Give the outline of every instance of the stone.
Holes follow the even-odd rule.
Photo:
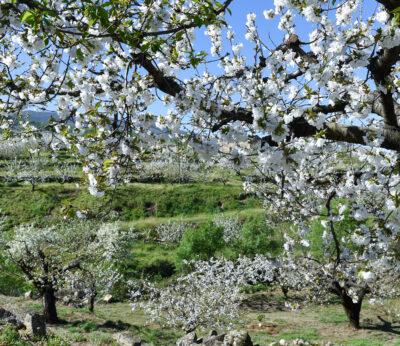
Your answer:
[[[225,334],[218,335],[216,334],[212,334],[212,335],[205,338],[202,345],[207,346],[211,346],[224,345],[224,342]]]
[[[311,344],[307,341],[302,339],[298,339],[298,338],[292,341],[292,345],[309,345]]]
[[[62,304],[65,305],[69,305],[71,303],[72,299],[70,296],[64,296],[62,299]]]
[[[11,312],[0,307],[0,326],[3,325],[9,324],[14,326],[18,329],[24,329],[25,327],[21,320],[18,319],[17,316],[12,313]]]
[[[33,292],[31,291],[27,291],[26,293],[25,291],[24,298],[28,300],[28,299],[32,299],[33,297]]]
[[[103,296],[102,300],[106,303],[111,303],[111,302],[113,298],[113,296],[111,294],[107,294]]]
[[[142,344],[142,340],[137,336],[132,335],[130,332],[120,332],[122,333],[118,333],[114,334],[114,338],[120,346],[141,346]]]
[[[199,343],[199,341],[195,332],[190,332],[192,333],[189,333],[177,340],[176,345],[179,346],[187,346],[198,345]]]
[[[73,295],[74,295],[75,298],[79,299],[83,299],[85,295],[83,291],[77,290],[79,291],[75,291]]]
[[[247,331],[243,330],[235,330],[228,332],[225,336],[223,342],[224,346],[253,346],[250,336]]]
[[[46,328],[45,319],[43,315],[36,313],[29,312],[31,313],[27,313],[25,317],[24,324],[26,328],[26,333],[31,336],[46,336]]]
[[[281,346],[287,345],[287,344],[286,340],[282,339],[279,341],[279,345],[283,345]]]
[[[0,307],[0,320],[7,319],[10,317],[14,317],[14,313],[13,315],[11,312]]]

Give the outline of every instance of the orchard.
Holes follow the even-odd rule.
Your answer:
[[[245,4],[245,26],[238,26],[233,8],[242,0],[116,0],[104,1],[34,0],[0,0],[0,130],[3,143],[35,142],[29,149],[31,177],[32,192],[40,184],[39,155],[42,151],[55,163],[65,151],[82,165],[81,189],[86,187],[92,196],[101,198],[111,190],[116,197],[119,187],[131,181],[135,172],[152,171],[151,176],[182,183],[208,176],[208,167],[218,161],[221,171],[232,169],[239,175],[250,170],[257,170],[257,179],[243,179],[244,194],[261,197],[268,226],[283,223],[291,225],[284,233],[279,255],[243,253],[228,261],[216,250],[211,254],[217,258],[188,265],[191,270],[163,289],[145,280],[131,283],[135,306],[148,311],[152,319],[190,332],[199,327],[226,325],[237,316],[243,286],[259,283],[281,286],[283,290],[307,291],[311,300],[325,302],[332,293],[339,299],[351,326],[360,329],[360,311],[366,298],[385,299],[398,297],[400,270],[400,120],[400,6],[395,0],[274,0],[261,5]],[[109,284],[100,274],[110,273],[109,280],[116,280],[117,274],[110,257],[93,262],[69,262],[63,257],[61,267],[53,265],[58,276],[38,280],[34,262],[26,263],[18,243],[24,242],[26,255],[37,257],[30,245],[39,241],[33,234],[54,247],[73,242],[62,238],[74,232],[67,226],[41,226],[34,230],[27,225],[18,228],[5,246],[11,257],[42,293],[48,279],[57,284],[81,280],[85,269],[92,274],[91,298]],[[215,219],[213,232],[222,226],[221,247],[240,243],[245,236],[235,219]],[[188,224],[169,224],[155,229],[161,242],[171,244],[189,239],[184,234]],[[89,209],[69,208],[64,217],[101,218],[109,211],[106,205],[102,211],[92,213]],[[31,110],[51,112],[48,123],[36,124],[30,120]],[[91,257],[109,252],[94,241]],[[109,236],[118,242],[119,233],[107,224],[98,229],[110,229]],[[82,227],[82,239],[98,237]],[[15,162],[8,170],[20,171]],[[198,302],[198,309],[191,309],[194,300]],[[69,228],[60,233],[58,227]]]

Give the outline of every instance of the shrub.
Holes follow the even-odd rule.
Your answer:
[[[175,251],[175,265],[178,270],[182,270],[185,266],[184,260],[208,260],[217,254],[217,252],[223,250],[225,243],[223,238],[224,232],[223,228],[215,226],[211,221],[206,224],[201,226],[196,229],[188,229],[184,232],[181,243]]]
[[[0,332],[0,344],[11,345],[21,345],[24,343],[20,342],[19,343],[20,336],[17,330],[14,326],[5,326]]]
[[[238,246],[233,247],[238,249],[237,255],[253,256],[257,254],[261,254],[274,253],[279,252],[279,245],[277,241],[273,240],[273,229],[268,227],[266,224],[265,217],[251,217],[247,219],[242,228],[240,234],[239,242]]]

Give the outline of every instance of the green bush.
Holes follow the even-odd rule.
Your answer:
[[[5,326],[0,332],[0,344],[9,345],[23,345],[23,343],[19,342],[20,336],[17,330],[14,326]]]
[[[24,279],[21,270],[17,266],[12,263],[6,262],[6,257],[0,253],[0,294],[11,296],[20,296],[25,292],[30,290],[35,291],[34,286],[29,282]]]
[[[222,227],[217,227],[211,222],[201,226],[197,229],[189,229],[184,232],[181,242],[175,251],[175,265],[177,270],[181,270],[185,268],[184,260],[205,260],[222,255],[226,258],[233,260],[241,256],[245,256],[252,257],[257,254],[278,254],[280,251],[280,243],[274,239],[274,233],[272,229],[266,226],[264,217],[259,216],[248,218],[241,229],[239,238],[231,243],[225,244],[223,237],[224,231]]]
[[[184,260],[207,260],[215,256],[218,252],[222,251],[225,245],[223,238],[223,228],[214,226],[213,222],[209,222],[196,229],[187,229],[184,233],[180,244],[175,251],[175,264],[177,269],[181,270],[185,268]]]
[[[238,249],[238,255],[253,256],[259,254],[275,253],[279,252],[279,246],[278,242],[273,239],[273,229],[267,227],[264,216],[259,216],[257,217],[251,217],[246,220],[240,233],[241,236],[238,242],[237,246],[234,247]]]

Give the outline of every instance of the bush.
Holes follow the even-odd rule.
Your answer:
[[[233,250],[237,249],[237,255],[243,255],[252,257],[257,254],[275,253],[279,252],[279,245],[277,241],[273,240],[273,230],[266,225],[265,217],[259,216],[257,217],[252,217],[248,218],[244,224],[240,233],[240,237],[236,246],[233,246]]]
[[[23,343],[19,342],[20,336],[17,330],[14,326],[6,326],[1,330],[0,331],[0,344],[9,345],[23,345]]]
[[[30,290],[35,291],[34,286],[28,281],[23,278],[23,274],[19,268],[15,265],[6,261],[6,257],[2,254],[0,254],[0,294],[11,296],[20,296],[25,292]]]
[[[175,265],[178,270],[181,270],[185,268],[184,260],[207,260],[212,257],[216,256],[217,252],[222,251],[225,245],[223,237],[224,233],[223,228],[215,226],[212,222],[208,222],[207,224],[203,225],[196,229],[188,229],[184,232],[181,243],[175,251]]]

